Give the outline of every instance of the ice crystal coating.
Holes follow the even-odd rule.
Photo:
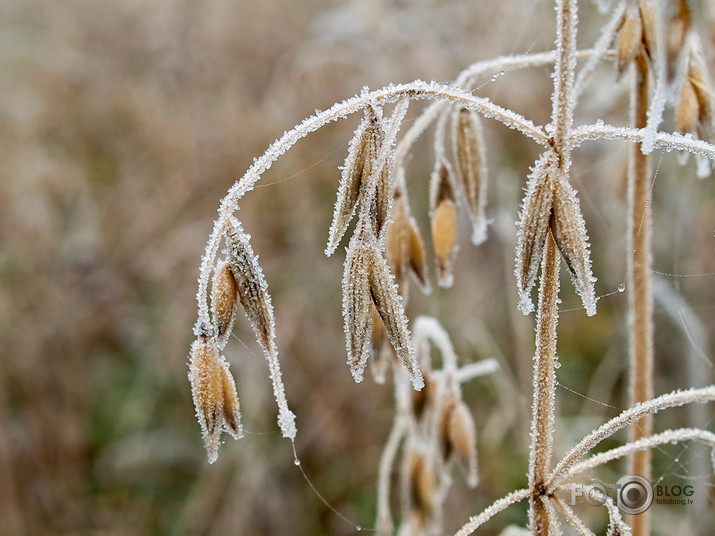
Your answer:
[[[368,231],[362,230],[353,236],[349,245],[345,263],[343,282],[343,312],[348,360],[354,379],[358,382],[362,381],[370,349],[373,323],[371,309],[373,303],[381,320],[387,336],[398,358],[406,369],[415,389],[419,390],[425,385],[414,353],[402,300],[387,263],[377,247],[376,241]]]
[[[555,155],[546,153],[537,163],[533,169],[529,179],[518,226],[516,266],[515,272],[520,296],[519,308],[526,315],[535,309],[530,295],[537,276],[544,249],[547,233],[551,232],[568,268],[575,287],[589,316],[596,313],[596,301],[594,285],[595,279],[592,274],[589,246],[585,225],[576,193],[556,163]]]
[[[465,108],[461,108],[455,115],[453,122],[457,167],[466,204],[473,228],[472,235],[472,242],[477,246],[486,240],[486,219],[485,214],[487,175],[485,146],[482,132],[481,123],[476,113]]]
[[[198,337],[191,346],[189,376],[195,408],[210,463],[215,462],[218,456],[218,448],[221,434],[224,430],[237,439],[243,436],[241,421],[240,410],[234,382],[224,358],[219,356],[218,346],[214,339],[206,337]]]
[[[554,154],[545,154],[537,162],[530,175],[518,225],[515,273],[520,297],[519,308],[524,314],[528,314],[534,310],[531,293],[538,271],[548,230],[553,200],[553,192],[550,182],[550,169],[554,167],[548,160],[554,158]]]
[[[295,438],[296,430],[294,422],[295,416],[288,408],[283,385],[275,340],[275,324],[271,299],[266,281],[261,268],[250,244],[250,237],[243,229],[240,222],[232,217],[227,225],[226,236],[228,247],[228,263],[235,279],[239,300],[268,362],[274,393],[279,410],[278,422],[284,437]]]
[[[596,312],[596,301],[594,285],[595,279],[592,274],[589,244],[584,220],[582,216],[578,199],[575,191],[565,178],[560,177],[552,182],[554,188],[553,203],[553,216],[550,223],[550,228],[562,257],[570,273],[572,281],[580,297],[588,315],[592,317]]]
[[[329,234],[329,238],[325,253],[329,256],[333,254],[345,232],[354,214],[359,197],[363,191],[364,185],[377,162],[379,147],[384,136],[378,110],[368,106],[365,110],[365,115],[357,129],[349,145],[347,158],[342,168],[342,173]]]

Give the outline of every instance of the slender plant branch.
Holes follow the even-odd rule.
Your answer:
[[[631,454],[634,452],[654,448],[660,445],[676,442],[693,441],[697,441],[708,444],[711,448],[715,449],[715,434],[705,430],[694,428],[679,428],[681,429],[670,430],[634,441],[613,449],[595,455],[588,459],[574,465],[563,476],[562,480],[568,480],[576,475],[593,469],[599,466]]]
[[[652,228],[652,207],[650,201],[650,172],[649,157],[642,149],[642,143],[630,146],[629,175],[629,248],[627,258],[628,318],[630,343],[629,398],[631,407],[653,397],[653,302],[651,278],[652,268],[651,240]],[[633,113],[632,121],[635,128],[645,128],[648,120],[649,98],[649,68],[645,52],[640,53],[633,65],[632,107]],[[630,461],[630,473],[640,475],[649,480],[651,476],[651,450],[636,450]],[[646,415],[631,427],[630,442],[637,441],[652,434],[652,415]],[[647,536],[650,532],[650,517],[647,511],[631,519],[633,536]]]
[[[549,535],[549,521],[540,499],[545,490],[545,483],[551,463],[554,421],[556,379],[555,377],[557,326],[558,320],[558,302],[560,255],[551,232],[548,231],[542,269],[536,337],[536,355],[534,365],[533,411],[531,429],[530,464],[530,488],[532,492],[530,514],[532,531],[536,535]]]
[[[471,518],[456,534],[456,536],[466,536],[473,533],[474,531],[494,516],[511,505],[528,497],[532,494],[530,489],[520,489],[509,494],[493,503],[478,515]]]
[[[691,403],[703,403],[715,400],[715,385],[702,388],[675,391],[638,404],[624,411],[616,417],[608,421],[582,439],[577,445],[573,447],[555,467],[547,483],[547,492],[551,493],[563,483],[572,466],[596,445],[625,427],[637,421],[645,415],[654,414],[662,410]]]

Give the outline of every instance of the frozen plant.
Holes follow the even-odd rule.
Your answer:
[[[682,4],[674,17],[666,18],[662,4],[643,0],[605,6],[611,14],[593,48],[580,50],[577,45],[578,11],[576,0],[556,0],[556,37],[554,51],[503,57],[471,65],[450,84],[418,81],[369,90],[311,116],[276,140],[224,197],[200,266],[196,339],[191,351],[190,377],[196,410],[210,460],[215,461],[221,431],[241,437],[236,389],[221,353],[240,303],[268,360],[283,436],[295,439],[295,419],[286,402],[275,341],[275,325],[268,287],[249,240],[236,216],[240,202],[278,158],[305,136],[350,114],[363,114],[343,166],[325,253],[334,255],[355,218],[346,251],[342,285],[347,362],[355,381],[361,382],[369,365],[380,382],[393,362],[397,408],[395,423],[380,464],[378,530],[387,535],[394,529],[389,508],[389,471],[403,442],[401,534],[440,534],[441,514],[448,481],[446,466],[453,456],[461,460],[469,482],[476,485],[476,430],[460,389],[461,382],[478,373],[468,365],[458,369],[449,337],[435,319],[417,318],[411,331],[406,309],[410,273],[422,291],[430,292],[425,243],[411,211],[404,163],[412,145],[435,120],[435,163],[429,186],[431,241],[437,283],[445,288],[455,284],[454,263],[458,250],[459,206],[467,212],[475,245],[486,240],[487,154],[482,122],[490,118],[524,135],[542,150],[529,175],[519,218],[515,270],[521,312],[536,312],[536,341],[533,364],[533,394],[527,487],[504,496],[465,524],[458,534],[469,534],[508,505],[529,499],[529,532],[536,536],[561,534],[563,520],[581,534],[592,533],[558,494],[573,488],[575,475],[617,458],[630,456],[632,471],[649,476],[649,450],[668,441],[699,441],[715,448],[714,435],[705,429],[685,428],[653,434],[652,415],[668,408],[715,399],[715,385],[653,396],[653,346],[651,241],[650,155],[656,147],[705,159],[698,169],[704,173],[715,156],[715,146],[710,143],[715,107],[699,39]],[[630,332],[630,408],[593,431],[554,464],[555,400],[561,263],[565,266],[587,315],[597,314],[597,300],[587,227],[574,186],[572,153],[590,140],[624,140],[631,145],[628,175],[630,234],[628,273]],[[480,76],[552,65],[551,121],[542,126],[475,93],[474,86]],[[597,65],[615,61],[615,77],[632,77],[630,127],[618,127],[596,120],[591,124],[575,125],[574,113]],[[643,513],[627,525],[610,499],[603,500],[610,519],[609,534],[650,534],[649,516]],[[627,444],[581,461],[594,446],[628,425],[634,430]],[[420,100],[432,101],[401,138],[397,137],[410,103]],[[668,98],[674,101],[677,132],[659,131]],[[444,368],[434,371],[429,358],[429,340],[439,348]],[[538,289],[536,303],[531,299],[535,285]],[[666,49],[676,41],[676,52]]]

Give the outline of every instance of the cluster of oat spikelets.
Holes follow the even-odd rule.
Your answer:
[[[502,58],[470,67],[451,85],[417,82],[368,91],[312,116],[277,140],[232,188],[223,201],[202,262],[198,294],[199,307],[189,373],[196,411],[211,463],[216,460],[222,431],[239,438],[242,432],[236,387],[221,351],[226,344],[240,303],[267,358],[279,411],[278,421],[284,437],[295,438],[295,417],[288,407],[280,374],[271,297],[248,235],[234,216],[239,201],[275,161],[303,137],[328,123],[357,112],[363,113],[343,166],[325,254],[333,255],[356,217],[346,250],[342,289],[347,361],[355,381],[361,382],[369,361],[376,380],[384,382],[386,371],[392,364],[398,413],[380,465],[378,528],[384,535],[393,532],[389,508],[389,473],[399,447],[403,443],[402,496],[402,534],[438,531],[448,479],[446,467],[452,458],[460,459],[470,484],[476,485],[476,431],[467,407],[461,399],[460,382],[478,375],[475,370],[460,372],[448,336],[434,319],[418,318],[412,335],[405,310],[410,277],[424,293],[430,292],[427,249],[409,204],[404,161],[411,145],[432,120],[436,119],[435,165],[430,184],[430,235],[437,283],[445,288],[453,285],[460,205],[470,217],[472,242],[478,244],[486,240],[486,153],[480,118],[492,118],[532,139],[545,149],[531,170],[519,220],[515,272],[522,313],[533,312],[532,293],[550,239],[563,260],[588,316],[596,313],[596,298],[586,226],[576,192],[570,183],[571,151],[590,139],[621,139],[640,144],[645,153],[657,147],[701,155],[707,165],[699,165],[700,172],[709,171],[715,148],[706,141],[713,133],[713,97],[695,33],[683,28],[677,56],[671,59],[664,43],[664,22],[654,2],[619,3],[592,50],[576,51],[576,1],[558,0],[557,48],[556,52]],[[668,441],[698,440],[715,446],[714,435],[702,430],[684,429],[653,435],[582,463],[576,463],[598,442],[644,415],[681,404],[714,399],[713,387],[666,395],[638,405],[591,433],[545,476],[539,490],[527,489],[512,493],[469,521],[459,534],[468,534],[507,505],[530,496],[558,531],[557,511],[580,532],[589,530],[554,493],[574,485],[570,479],[575,474],[609,460]],[[597,63],[614,58],[619,78],[638,60],[655,81],[646,128],[638,129],[595,124],[573,127],[573,110]],[[554,63],[553,123],[543,126],[468,91],[481,74]],[[410,102],[419,98],[437,101],[424,111],[398,144],[396,139]],[[661,133],[658,129],[668,99],[674,102],[677,133]],[[630,533],[611,500],[606,497],[613,535]],[[429,357],[429,339],[440,349],[444,367],[433,372]],[[668,68],[675,64],[672,87],[667,88]],[[577,77],[576,56],[587,58]],[[410,396],[409,383],[419,394]],[[495,369],[490,363],[480,374]]]

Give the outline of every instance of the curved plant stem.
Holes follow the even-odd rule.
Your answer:
[[[630,343],[629,407],[653,398],[653,301],[651,279],[652,265],[651,242],[652,214],[650,199],[650,173],[649,156],[642,152],[642,142],[630,146],[629,177],[629,250],[627,271],[628,301],[628,319]],[[635,128],[645,128],[648,120],[649,94],[649,72],[647,58],[641,53],[634,63],[632,95],[633,124]],[[631,457],[629,472],[651,480],[651,449],[635,451]],[[631,427],[630,442],[635,442],[652,434],[652,415],[646,415]],[[647,536],[650,532],[650,513],[646,511],[633,517],[631,523],[633,536]]]
[[[495,515],[505,509],[509,506],[526,498],[531,495],[531,489],[520,489],[509,494],[493,503],[478,515],[471,518],[456,534],[456,536],[466,536],[472,533],[483,524],[485,523]]]
[[[529,484],[532,494],[530,504],[531,531],[535,535],[549,535],[549,517],[541,499],[546,489],[545,485],[551,462],[553,438],[556,382],[555,377],[557,325],[558,321],[558,302],[560,258],[558,249],[550,231],[547,236],[542,269],[539,299],[536,342],[536,353],[534,365],[534,388],[532,410],[530,457],[530,480]]]

